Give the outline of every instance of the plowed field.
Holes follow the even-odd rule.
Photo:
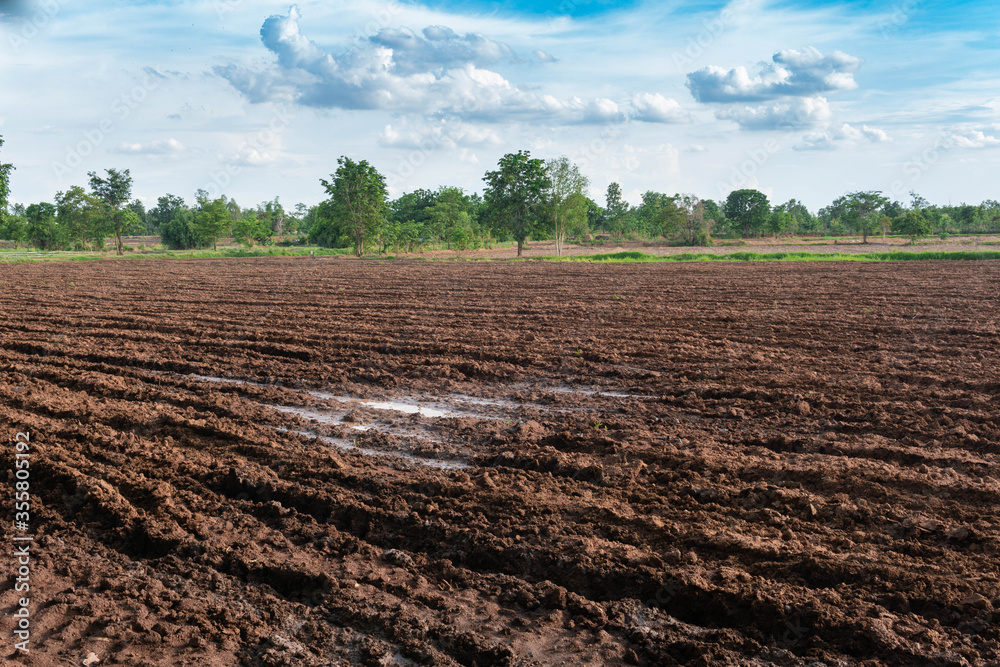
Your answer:
[[[279,258],[187,261],[113,261],[0,266],[0,380],[5,554],[15,536],[31,533],[30,655],[14,651],[16,560],[6,556],[0,601],[3,662],[32,665],[593,665],[996,664],[1000,659],[1000,265],[994,263],[577,265]],[[26,532],[12,526],[16,432],[30,432],[31,518]]]

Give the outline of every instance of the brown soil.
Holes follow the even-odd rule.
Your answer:
[[[322,258],[114,262],[0,265],[0,413],[6,486],[13,488],[14,433],[31,432],[31,654],[14,653],[14,576],[2,575],[0,661],[28,665],[174,665],[823,665],[962,665],[1000,662],[1000,384],[997,363],[1000,267],[997,263],[588,265],[353,261]],[[4,550],[11,544],[12,493],[4,491]]]
[[[740,240],[717,239],[713,246],[703,247],[679,246],[663,242],[642,242],[600,237],[593,242],[568,243],[564,246],[563,255],[572,256],[625,251],[639,251],[653,255],[674,255],[688,253],[704,253],[720,255],[742,252],[774,253],[789,252],[856,254],[893,251],[916,252],[951,252],[1000,250],[1000,237],[993,235],[976,235],[972,236],[955,236],[945,241],[935,238],[922,240],[914,247],[908,239],[890,237],[884,240],[879,236],[872,236],[865,245],[861,237],[821,238],[800,237],[775,239],[771,237]],[[410,254],[402,253],[401,257],[514,259],[517,255],[515,245],[499,245],[492,248],[463,251],[445,250],[426,250]],[[557,255],[554,241],[532,241],[525,245],[522,258],[539,258]]]

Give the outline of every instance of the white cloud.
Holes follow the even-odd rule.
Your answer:
[[[722,103],[763,101],[785,96],[816,96],[820,94],[857,88],[853,74],[861,65],[860,59],[839,51],[824,55],[812,46],[802,51],[788,49],[775,53],[770,63],[760,63],[758,75],[751,77],[745,66],[738,66],[728,70],[713,65],[688,74],[687,85],[696,100],[703,103]]]
[[[1000,146],[1000,138],[990,135],[988,135],[981,131],[975,131],[962,134],[952,134],[950,137],[950,144],[955,147],[977,149],[997,147]]]
[[[625,121],[625,115],[613,100],[603,98],[587,101],[576,98],[561,100],[550,95],[525,90],[511,84],[504,76],[482,65],[517,59],[510,47],[474,32],[460,36],[447,27],[436,25],[425,29],[421,36],[407,29],[385,29],[361,45],[336,58],[300,32],[298,8],[292,6],[287,16],[270,16],[261,27],[261,42],[277,56],[277,66],[262,71],[231,65],[214,69],[252,102],[291,101],[311,107],[409,112],[491,122],[515,120],[546,120],[559,123],[600,123]]]
[[[894,140],[883,130],[871,127],[867,125],[862,125],[861,131],[865,138],[874,143],[889,143]]]
[[[184,146],[176,139],[170,138],[171,139],[155,141],[147,144],[135,143],[123,143],[110,149],[109,152],[121,154],[154,155],[176,154],[185,150]]]
[[[540,49],[533,50],[533,54],[537,60],[547,63],[553,63],[558,62],[556,57]]]
[[[792,130],[812,127],[830,120],[831,114],[827,100],[823,97],[797,99],[754,107],[747,106],[724,109],[716,112],[716,118],[734,120],[743,130]]]
[[[629,115],[632,119],[649,122],[664,123],[685,123],[691,120],[690,116],[676,100],[667,98],[660,94],[641,93],[634,96],[632,100],[632,111]]]
[[[396,128],[387,124],[377,139],[380,146],[421,150],[450,149],[489,146],[497,146],[502,143],[498,135],[491,129],[463,123],[448,123],[443,121],[439,124],[430,126]]]
[[[385,28],[369,39],[371,43],[392,50],[394,70],[402,74],[410,74],[463,65],[469,62],[478,66],[517,60],[513,50],[508,46],[477,33],[471,33],[461,36],[445,26],[432,26],[424,29],[422,38],[407,28]]]
[[[685,152],[694,153],[699,153],[710,152],[709,149],[702,145],[698,144],[693,144],[684,149]]]
[[[843,147],[854,147],[864,142],[877,143],[883,143],[892,142],[892,138],[884,131],[864,125],[859,129],[843,122],[840,126],[828,128],[822,131],[811,133],[803,137],[801,141],[792,148],[797,151],[818,150],[832,150]]]

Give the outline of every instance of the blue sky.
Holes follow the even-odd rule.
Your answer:
[[[278,196],[286,206],[323,199],[319,180],[335,169],[338,155],[369,160],[385,174],[393,196],[418,188],[454,185],[478,192],[483,174],[505,153],[525,148],[542,159],[568,155],[590,177],[592,196],[601,204],[607,184],[617,180],[633,204],[648,190],[721,199],[733,188],[758,187],[778,203],[797,197],[815,211],[846,191],[877,189],[906,203],[912,189],[935,203],[977,202],[1000,195],[1000,15],[991,3],[871,2],[606,2],[599,0],[500,3],[301,0],[295,4],[250,0],[207,0],[79,3],[62,0],[0,1],[0,133],[5,140],[0,159],[15,163],[11,198],[25,203],[44,200],[108,167],[131,169],[135,195],[150,205],[167,192],[192,200],[197,188],[233,197],[244,207]]]

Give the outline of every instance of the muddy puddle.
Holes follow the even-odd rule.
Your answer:
[[[403,460],[415,464],[446,470],[454,470],[471,469],[471,465],[463,461],[438,459],[420,456],[412,453],[399,450],[382,450],[365,447],[347,439],[321,435],[313,432],[272,426],[271,428],[280,432],[295,434],[316,439],[335,448],[348,452],[352,452],[374,457],[390,457]]]

